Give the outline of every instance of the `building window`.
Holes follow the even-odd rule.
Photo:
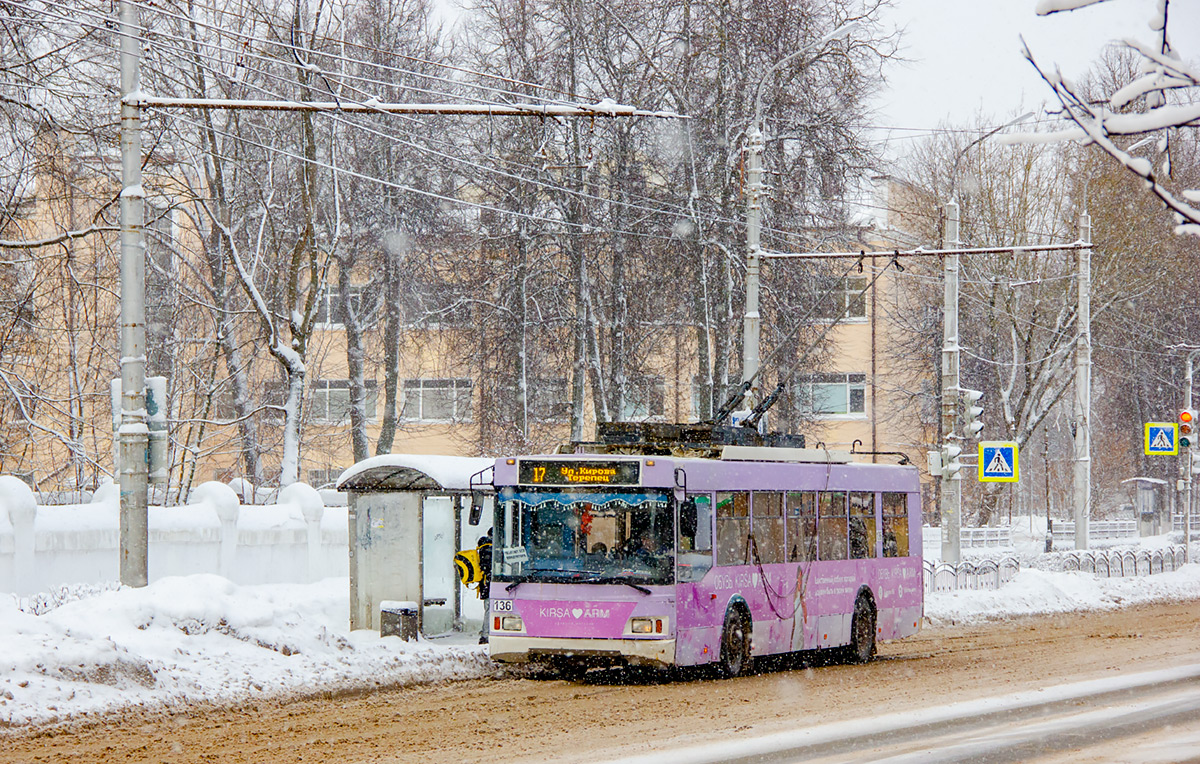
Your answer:
[[[632,378],[627,382],[623,404],[620,414],[621,421],[634,421],[663,416],[665,411],[665,384],[663,378],[658,376],[640,376]]]
[[[330,423],[337,423],[348,420],[350,407],[350,379],[321,379],[314,382],[309,412],[314,421]],[[377,381],[373,380],[364,380],[365,392],[365,415],[368,420],[376,419],[377,401]]]
[[[840,317],[847,319],[864,319],[866,315],[866,302],[864,290],[868,282],[864,276],[843,279],[823,294],[819,301],[815,317],[819,319],[834,320]]]
[[[404,399],[402,407],[401,418],[409,421],[436,422],[469,421],[471,417],[472,383],[470,379],[461,378],[457,379],[408,379],[403,382]]]
[[[803,413],[819,416],[847,416],[860,417],[865,415],[865,375],[838,373],[812,375],[798,383],[798,395]]]
[[[343,318],[340,312],[341,290],[335,285],[329,285],[321,296],[317,306],[316,324],[324,328],[339,328],[343,326]],[[371,307],[367,300],[368,296],[365,286],[351,286],[349,293],[349,307],[360,319],[364,318],[363,310]]]
[[[307,483],[314,488],[332,488],[336,486],[336,482],[344,470],[341,468],[312,469],[307,470]]]

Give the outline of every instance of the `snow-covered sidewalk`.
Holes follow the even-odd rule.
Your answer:
[[[228,703],[490,676],[498,671],[470,635],[411,643],[347,629],[348,580],[332,579],[310,585],[239,586],[213,575],[166,578],[142,589],[78,588],[55,600],[26,601],[24,611],[15,597],[0,594],[0,728],[24,728],[131,707],[151,709],[186,703]],[[927,622],[935,626],[1033,614],[1116,608],[1151,601],[1200,599],[1200,563],[1171,573],[1129,579],[1098,579],[1086,574],[1025,570],[997,591],[960,591],[933,595],[926,602]]]

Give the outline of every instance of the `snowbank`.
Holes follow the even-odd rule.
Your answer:
[[[44,724],[135,706],[151,708],[201,702],[230,703],[265,697],[283,697],[492,675],[495,671],[483,648],[464,635],[457,644],[422,642],[410,643],[369,632],[347,632],[348,580],[332,578],[315,584],[239,586],[212,574],[160,579],[146,588],[103,591],[105,587],[83,587],[59,592],[57,597],[22,599],[0,595],[0,728]]]
[[[1200,599],[1200,564],[1187,564],[1177,571],[1149,576],[1121,578],[1098,578],[1084,572],[1051,572],[1024,567],[1006,584],[996,590],[962,590],[936,593],[927,597],[925,607],[926,619],[934,626],[980,622],[1019,616],[1093,610],[1108,610],[1150,602]]]

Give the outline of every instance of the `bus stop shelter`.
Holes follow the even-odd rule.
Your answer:
[[[462,590],[455,572],[452,555],[464,546],[463,528],[469,513],[473,479],[475,491],[485,491],[483,518],[476,531],[482,536],[491,525],[492,491],[489,474],[495,460],[484,458],[398,454],[373,457],[353,465],[339,476],[336,489],[348,493],[350,597],[350,629],[380,629],[382,607],[387,603],[401,603],[416,610],[417,630],[426,635],[448,632],[461,626],[463,618]],[[474,547],[478,535],[472,534],[465,545]]]

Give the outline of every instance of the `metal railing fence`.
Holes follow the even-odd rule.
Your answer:
[[[1082,572],[1105,578],[1145,576],[1178,570],[1186,561],[1186,548],[1182,545],[1172,545],[1161,549],[1145,550],[1073,550],[1040,555],[1030,566],[1038,569]],[[987,559],[963,561],[958,563],[924,560],[924,582],[926,594],[959,590],[995,590],[1012,579],[1021,570],[1021,562],[1015,557],[1008,556],[995,560]]]

